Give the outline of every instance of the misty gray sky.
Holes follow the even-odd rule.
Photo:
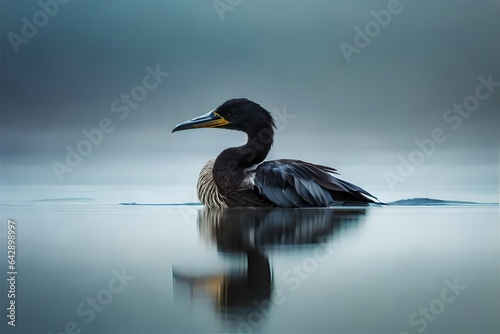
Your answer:
[[[220,0],[218,10],[212,1],[72,1],[58,6],[57,12],[38,28],[36,35],[15,46],[13,34],[23,37],[24,16],[30,22],[44,19],[38,1],[9,1],[1,2],[1,99],[0,152],[3,182],[22,175],[12,171],[16,164],[37,165],[38,175],[32,182],[57,183],[51,168],[52,161],[64,162],[67,144],[74,148],[84,137],[82,131],[97,128],[103,119],[110,119],[113,129],[81,164],[82,173],[89,164],[108,164],[110,157],[126,157],[136,163],[146,156],[173,163],[197,164],[217,155],[225,147],[240,144],[244,139],[243,135],[210,129],[171,134],[171,129],[178,123],[211,110],[229,98],[246,97],[281,115],[277,125],[282,125],[270,158],[299,158],[341,167],[344,163],[398,166],[398,154],[407,155],[417,148],[414,141],[431,138],[433,129],[442,128],[447,138],[427,161],[434,164],[498,164],[500,87],[481,88],[480,93],[489,95],[474,106],[474,98],[467,100],[473,110],[465,116],[447,110],[476,94],[480,76],[500,83],[500,1],[401,1],[397,7],[394,1],[234,1]],[[120,98],[142,84],[148,68],[169,73],[152,89],[136,88],[136,94],[146,91],[147,96],[131,109]],[[367,45],[356,44],[356,26],[366,34],[365,27],[372,28]],[[384,184],[383,168],[372,175],[375,184]],[[340,44],[358,48],[346,59]],[[455,174],[457,178],[472,177],[465,168]],[[498,175],[488,170],[488,180],[482,182],[498,181]],[[86,175],[74,173],[70,182],[77,182]],[[388,6],[395,12],[387,20]],[[375,21],[384,20],[385,27]]]

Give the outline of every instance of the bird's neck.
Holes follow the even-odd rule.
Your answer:
[[[247,132],[248,138],[247,143],[238,147],[232,147],[225,150],[217,157],[213,169],[214,179],[217,184],[222,187],[228,189],[236,188],[240,187],[246,176],[245,171],[250,167],[264,161],[270,150],[273,143],[274,132],[272,128],[262,128],[257,131],[251,131]]]

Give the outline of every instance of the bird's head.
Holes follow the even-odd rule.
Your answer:
[[[238,99],[232,99],[225,102],[217,108],[204,115],[200,116],[179,124],[174,128],[172,132],[190,129],[203,128],[220,128],[243,131],[249,134],[257,132],[262,129],[269,129],[273,130],[276,126],[273,118],[269,112],[258,104],[242,97]]]

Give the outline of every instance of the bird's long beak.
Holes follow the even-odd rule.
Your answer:
[[[175,128],[171,131],[173,132],[190,129],[201,128],[210,128],[219,127],[230,123],[221,116],[214,110],[206,114],[181,123],[175,126]]]

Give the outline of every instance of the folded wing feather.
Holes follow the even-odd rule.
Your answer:
[[[254,188],[262,195],[278,206],[290,207],[313,206],[325,206],[349,204],[358,204],[377,203],[376,198],[361,188],[346,181],[336,178],[331,174],[337,174],[336,170],[330,167],[309,163],[298,160],[283,159],[283,160],[268,161],[261,164],[255,169]]]

